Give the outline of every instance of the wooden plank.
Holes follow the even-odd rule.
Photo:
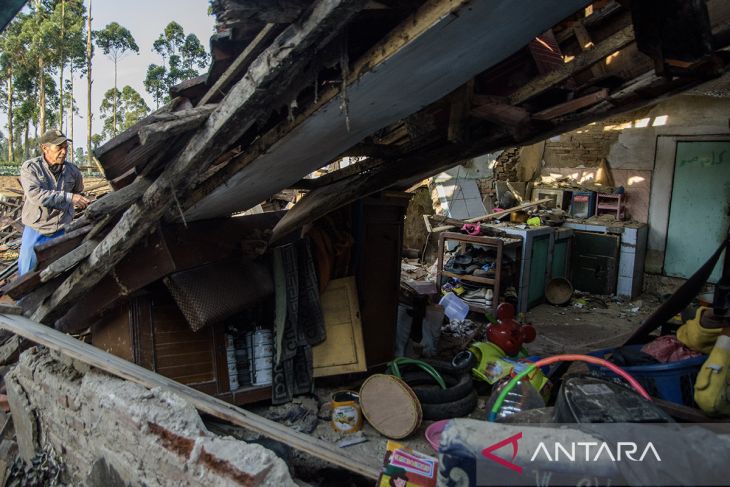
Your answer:
[[[539,120],[550,120],[576,111],[593,105],[608,98],[608,89],[604,88],[594,93],[565,102],[533,114],[533,118]]]
[[[218,79],[214,84],[202,98],[199,103],[201,105],[208,103],[216,96],[221,97],[225,96],[225,91],[230,84],[241,76],[250,65],[255,58],[272,39],[276,32],[276,24],[270,23],[265,25],[257,35]]]
[[[320,344],[312,347],[313,361],[313,377],[321,377],[366,371],[367,367],[357,289],[355,276],[331,280],[321,298],[322,308],[327,336],[327,340]]]
[[[594,48],[595,46],[588,32],[583,23],[579,22],[573,26],[574,33],[582,51],[588,51]],[[597,78],[606,75],[606,70],[604,64],[596,63],[590,69],[593,76]]]
[[[99,242],[92,240],[87,240],[73,250],[53,262],[46,268],[41,271],[40,276],[40,280],[43,284],[67,271],[89,256],[97,244]]]
[[[510,104],[518,105],[535,96],[540,94],[566,80],[579,72],[592,66],[606,57],[634,42],[633,26],[630,25],[600,43],[592,49],[581,53],[570,62],[551,72],[536,78],[518,89],[510,96]]]
[[[371,479],[378,479],[380,466],[367,464],[359,458],[349,457],[332,444],[304,434],[208,395],[169,379],[82,342],[72,337],[21,316],[0,315],[0,327],[77,360],[121,378],[141,385],[147,388],[163,388],[178,395],[202,412],[211,415],[288,445],[322,460]]]
[[[374,158],[368,158],[343,168],[324,175],[317,178],[307,179],[303,179],[293,185],[292,188],[312,190],[322,187],[345,178],[371,170],[384,164],[385,160]]]
[[[474,107],[470,110],[470,115],[477,118],[504,125],[511,128],[517,127],[530,121],[530,113],[523,108],[511,105],[505,102],[500,102],[494,97],[479,96],[478,99],[481,104]],[[485,103],[487,98],[495,98],[495,100]]]
[[[2,294],[8,295],[14,299],[19,299],[32,291],[41,285],[40,275],[40,271],[33,271],[25,274],[6,284],[2,290]]]
[[[75,300],[103,278],[130,250],[165,213],[175,200],[178,187],[182,183],[197,179],[211,161],[221,155],[255,123],[269,113],[270,106],[288,86],[287,82],[301,70],[315,53],[313,48],[333,38],[339,31],[361,8],[366,0],[321,0],[314,4],[308,17],[298,23],[290,25],[252,64],[246,76],[240,79],[211,115],[202,128],[191,137],[185,148],[148,189],[140,200],[127,210],[111,232],[104,238],[92,253],[32,316],[38,321],[50,320],[58,316]]]
[[[196,128],[200,126],[205,121],[215,108],[215,104],[203,104],[193,109],[185,110],[168,114],[164,117],[158,117],[160,121],[140,128],[138,135],[141,144],[144,145],[164,142],[173,136],[178,135]]]
[[[440,218],[444,218],[444,220],[448,220],[457,222],[459,223],[445,226],[432,228],[432,232],[438,232],[454,228],[461,226],[465,223],[475,223],[500,218],[513,212],[528,209],[538,205],[547,203],[551,201],[550,197],[539,200],[522,204],[515,207],[477,217],[467,219],[462,221],[441,217],[438,215],[432,215],[431,218],[435,220]]]
[[[86,209],[85,215],[88,219],[97,220],[109,214],[114,214],[127,207],[132,203],[140,198],[152,183],[148,178],[138,177],[130,184],[116,191],[114,191],[95,201]]]

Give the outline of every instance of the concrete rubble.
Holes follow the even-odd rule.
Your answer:
[[[61,456],[65,465],[63,475],[65,483],[76,485],[222,486],[227,485],[264,486],[296,486],[283,460],[262,446],[215,435],[207,430],[195,409],[176,395],[162,390],[149,390],[136,384],[112,377],[56,356],[47,350],[34,348],[22,355],[16,368],[6,376],[8,395],[13,414],[20,452],[23,459],[30,462],[39,448],[50,449]]]

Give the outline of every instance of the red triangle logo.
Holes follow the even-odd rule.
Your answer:
[[[512,462],[516,458],[518,451],[518,442],[522,437],[522,432],[520,432],[488,447],[482,450],[482,455],[487,458],[517,473],[522,474],[522,468]],[[509,444],[512,444],[512,461],[506,460],[493,454],[493,452]]]

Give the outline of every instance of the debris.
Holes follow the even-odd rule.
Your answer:
[[[263,416],[267,418],[290,427],[295,430],[305,433],[312,433],[316,428],[319,420],[318,416],[320,410],[317,398],[307,396],[305,397],[297,397],[292,402],[269,408]]]
[[[343,438],[336,442],[336,445],[341,448],[343,448],[354,445],[362,443],[369,441],[365,436],[362,431],[357,431],[359,432],[353,434],[344,436]]]

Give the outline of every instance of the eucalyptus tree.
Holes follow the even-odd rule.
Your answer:
[[[116,97],[119,92],[117,89],[117,66],[119,61],[128,54],[132,52],[139,54],[139,49],[130,31],[116,22],[112,22],[103,29],[96,32],[96,45],[114,62],[114,89],[112,93],[113,97],[112,124],[112,135],[117,135],[117,121],[116,117],[117,111],[116,105],[117,101]]]

